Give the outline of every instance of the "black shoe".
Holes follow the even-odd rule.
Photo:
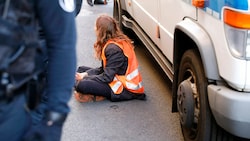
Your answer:
[[[93,0],[87,0],[87,3],[91,6],[93,6],[94,5],[92,1]]]

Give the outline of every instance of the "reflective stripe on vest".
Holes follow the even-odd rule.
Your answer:
[[[138,75],[139,77],[139,73],[138,69],[137,69],[132,72],[133,73],[128,74],[124,80],[125,86],[126,88],[132,91],[136,91],[143,88],[141,80],[138,84],[136,84],[132,82],[130,82],[132,79],[137,77]],[[122,80],[123,82],[122,77],[125,77],[123,76],[115,76],[113,82],[110,83],[112,83],[111,88],[115,93],[119,92],[119,87],[120,89],[123,85]]]

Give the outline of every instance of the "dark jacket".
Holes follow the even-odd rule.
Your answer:
[[[128,61],[127,57],[123,54],[123,52],[118,46],[114,44],[110,44],[105,50],[105,54],[107,59],[107,64],[105,68],[106,69],[103,69],[103,65],[99,68],[91,69],[87,71],[88,75],[87,78],[83,78],[86,79],[91,79],[100,82],[107,83],[107,84],[111,82],[116,74],[124,75],[126,71],[128,65]]]

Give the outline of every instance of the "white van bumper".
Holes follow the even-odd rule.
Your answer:
[[[224,86],[209,85],[208,88],[208,96],[210,107],[217,123],[218,124],[227,131],[234,135],[241,137],[250,139],[250,133],[249,135],[250,127],[250,93],[247,93],[235,91]]]

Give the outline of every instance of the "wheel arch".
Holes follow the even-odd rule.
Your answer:
[[[176,103],[178,84],[177,85],[178,77],[179,67],[182,56],[186,50],[191,49],[196,49],[199,53],[203,66],[205,72],[205,76],[206,76],[208,80],[220,80],[217,62],[213,44],[207,32],[193,20],[186,18],[184,20],[176,25],[174,35],[174,59],[173,57],[174,63],[174,71],[173,88],[172,92],[173,94],[173,98],[172,111],[174,112],[178,112]]]

